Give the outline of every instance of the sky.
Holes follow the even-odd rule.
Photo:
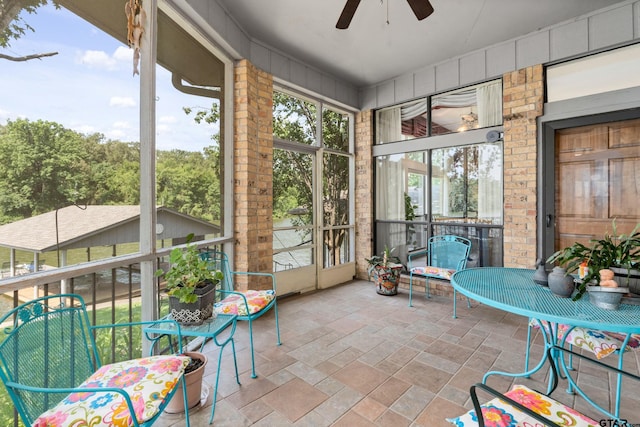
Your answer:
[[[0,59],[0,124],[6,125],[7,120],[26,119],[52,121],[84,134],[101,133],[108,139],[132,142],[139,142],[139,97],[140,75],[133,76],[132,49],[63,8],[57,10],[51,5],[38,9],[37,14],[25,15],[25,20],[36,32],[29,31],[18,40],[12,40],[10,48],[1,50],[5,55],[20,56],[49,52],[59,52],[55,56],[23,62],[17,62]],[[211,135],[218,128],[207,124],[197,124],[183,112],[182,107],[211,107],[211,99],[180,93],[171,86],[169,72],[157,66],[157,101],[156,148],[160,150],[180,149],[190,151],[200,151],[203,147],[212,145]]]

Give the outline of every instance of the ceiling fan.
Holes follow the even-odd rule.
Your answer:
[[[348,28],[358,6],[361,0],[347,0],[345,5],[336,25],[336,28],[340,29],[344,29]],[[434,10],[429,0],[407,0],[417,19],[422,20],[432,14]]]

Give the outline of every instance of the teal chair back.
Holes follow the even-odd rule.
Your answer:
[[[13,382],[34,387],[53,388],[73,388],[78,386],[95,371],[100,364],[83,301],[68,295],[39,298],[12,310],[0,319],[0,324],[4,325],[10,322],[11,326],[5,327],[0,338],[0,376],[4,383]],[[9,388],[8,393],[13,396],[21,417],[26,420],[35,420],[39,415],[65,398],[68,393],[53,393],[44,395],[27,390]]]
[[[409,306],[412,307],[412,293],[414,276],[425,278],[425,293],[427,298],[430,298],[429,283],[429,278],[440,279],[438,280],[449,281],[452,274],[466,268],[471,248],[471,241],[463,237],[452,235],[440,235],[431,237],[428,241],[428,247],[411,252],[408,257],[408,268],[410,277],[409,282]],[[456,318],[456,290],[453,288],[453,317]],[[467,307],[472,307],[467,297]]]
[[[467,262],[471,248],[471,244],[470,240],[462,237],[451,235],[444,235],[440,236],[434,236],[429,239],[428,246],[428,260],[427,265],[441,268],[450,269],[458,271],[466,268]]]
[[[253,336],[253,322],[268,312],[273,308],[276,329],[277,345],[281,345],[276,295],[276,282],[275,275],[271,273],[261,272],[233,271],[230,269],[228,256],[225,252],[219,251],[211,251],[201,253],[201,258],[207,260],[209,269],[221,270],[224,277],[221,282],[221,286],[216,297],[216,304],[214,304],[214,312],[220,311],[220,306],[230,299],[235,299],[238,303],[238,309],[237,321],[248,321],[249,331],[250,347],[252,359],[252,378],[256,378],[254,343]],[[257,298],[258,301],[266,301],[265,305],[259,305],[256,312],[250,309],[252,298],[250,294],[252,284],[259,280],[261,281],[262,288],[267,288],[256,292],[265,292],[269,293],[270,300],[260,297]],[[250,290],[244,292],[234,290],[234,276],[244,276],[249,283],[248,288]],[[241,314],[240,311],[242,307],[246,307]]]

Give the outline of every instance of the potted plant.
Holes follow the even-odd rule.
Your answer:
[[[368,272],[369,278],[373,275],[377,293],[383,295],[396,295],[401,271],[403,267],[398,257],[391,255],[395,248],[389,249],[386,245],[382,255],[375,255],[368,259],[364,259],[369,263]]]
[[[193,325],[202,324],[204,320],[212,316],[216,285],[220,282],[223,276],[221,271],[212,269],[207,261],[201,257],[196,244],[191,243],[194,234],[188,234],[186,249],[174,248],[170,254],[170,267],[168,271],[158,270],[155,275],[164,277],[166,281],[166,291],[169,297],[170,313],[175,320],[184,325]]]
[[[202,397],[202,381],[206,364],[208,360],[205,354],[198,352],[186,352],[182,355],[190,357],[191,360],[185,369],[185,379],[186,383],[188,408],[190,409],[196,406],[200,401]],[[172,414],[185,412],[182,384],[179,384],[175,394],[165,408],[165,412]]]
[[[614,271],[617,280],[622,289],[639,286],[631,280],[640,275],[638,271],[640,267],[640,223],[628,234],[618,234],[614,219],[612,223],[612,233],[607,233],[600,239],[592,239],[589,247],[581,243],[577,242],[570,246],[556,252],[547,259],[547,263],[556,263],[566,268],[566,274],[570,274],[580,269],[581,273],[576,287],[578,291],[572,299],[578,300],[587,291],[589,286],[600,283],[600,271],[609,269]]]

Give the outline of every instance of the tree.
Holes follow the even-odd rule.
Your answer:
[[[39,214],[74,203],[83,203],[90,200],[91,183],[92,183],[90,162],[91,154],[83,136],[75,131],[66,129],[57,123],[39,120],[33,123],[23,118],[8,123],[0,132],[0,202],[3,224],[8,219],[20,219]]]
[[[27,31],[35,31],[26,21],[21,14],[23,11],[29,14],[35,13],[36,9],[49,3],[48,0],[0,0],[0,47],[9,48],[11,40],[16,40],[25,35]],[[0,53],[0,58],[15,61],[24,61],[56,55],[57,51],[47,53],[35,54],[24,56],[14,56]],[[57,1],[53,0],[51,2],[57,8],[59,8]]]
[[[322,160],[323,168],[322,185],[323,193],[322,197],[323,223],[325,227],[349,225],[349,158],[346,154],[348,149],[348,116],[324,108],[321,119],[323,145],[327,149]],[[308,154],[291,150],[274,150],[273,163],[273,191],[274,213],[276,217],[283,216],[291,206],[304,208],[309,212],[294,219],[294,225],[312,224],[313,206],[313,170],[312,157]],[[312,146],[316,141],[318,117],[316,104],[277,91],[274,95],[273,119],[274,137]],[[346,229],[334,229],[323,234],[324,252],[330,254],[325,260],[325,266],[339,265],[342,257],[341,250],[347,234]]]

